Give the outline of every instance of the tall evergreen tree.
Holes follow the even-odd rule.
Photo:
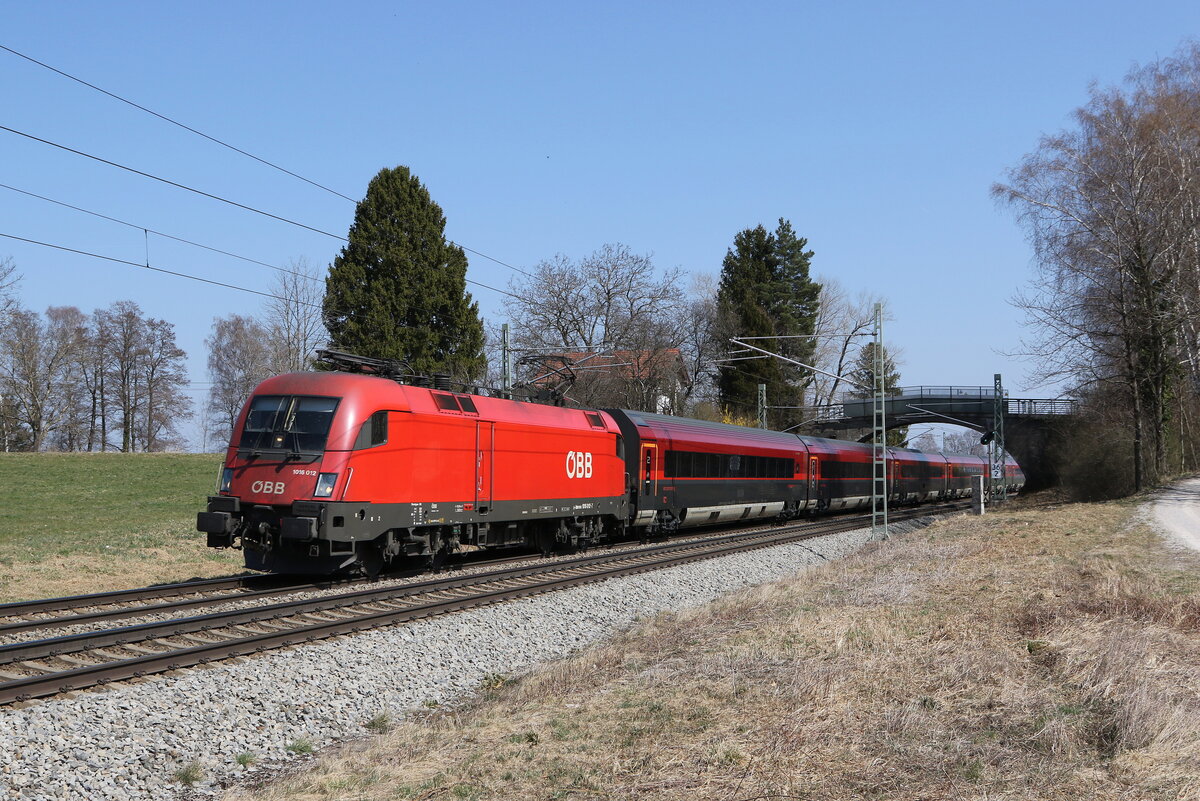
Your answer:
[[[732,335],[748,337],[799,337],[762,340],[761,347],[811,365],[815,347],[814,334],[819,307],[820,285],[810,278],[810,268],[813,251],[806,250],[807,240],[796,235],[789,221],[780,218],[775,232],[769,232],[761,225],[738,233],[724,260],[718,294],[718,309],[724,325]],[[718,382],[721,403],[736,416],[752,414],[757,402],[757,384],[766,384],[768,403],[775,406],[798,406],[803,404],[805,391],[812,379],[812,371],[774,358],[765,358],[731,363],[720,367]],[[794,410],[780,410],[767,416],[771,427],[784,428],[800,423],[800,414]]]
[[[870,342],[861,348],[849,372],[849,378],[855,384],[848,394],[855,397],[868,398],[873,397],[876,378],[876,342]],[[885,396],[898,395],[900,374],[885,344],[882,348],[882,380]],[[892,427],[890,420],[886,440],[888,445],[897,446],[901,445],[907,440],[908,426]]]
[[[358,204],[346,245],[330,267],[323,306],[326,324],[335,347],[365,356],[406,360],[417,374],[447,373],[467,382],[483,375],[485,368],[483,325],[477,307],[466,290],[467,259],[462,249],[444,238],[445,217],[426,189],[406,166],[382,169],[369,184],[365,198]]]
[[[855,385],[848,394],[852,396],[865,398],[873,396],[876,379],[876,342],[868,342],[859,351],[849,373],[849,378]],[[900,375],[895,363],[885,344],[882,348],[882,375],[885,394],[892,395],[899,386]]]

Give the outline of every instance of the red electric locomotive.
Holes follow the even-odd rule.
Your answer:
[[[437,556],[466,545],[491,546],[522,544],[548,548],[554,541],[576,544],[614,534],[628,517],[622,436],[610,417],[602,412],[536,405],[399,384],[385,378],[330,372],[280,375],[261,383],[240,414],[227,453],[219,489],[197,521],[212,547],[241,546],[249,569],[312,573],[358,570],[372,573],[399,555]]]
[[[869,506],[872,493],[873,453],[870,445],[632,411],[561,408],[402,384],[386,378],[340,372],[286,374],[263,381],[241,411],[227,452],[219,488],[196,523],[212,547],[241,547],[249,569],[296,573],[377,572],[387,563],[404,556],[434,560],[464,547],[528,546],[543,550],[620,538],[632,527],[644,534],[669,533],[679,528],[758,518],[788,519],[803,514]],[[969,495],[972,476],[986,473],[984,460],[888,448],[886,492],[891,503],[919,503]],[[1016,492],[1024,482],[1018,466],[1009,461],[1009,492]]]

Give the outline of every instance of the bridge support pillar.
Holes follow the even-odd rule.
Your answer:
[[[1053,452],[1062,440],[1068,420],[1024,419],[1010,416],[1006,419],[1005,446],[1021,467],[1026,477],[1026,488],[1030,490],[1041,489],[1057,485],[1059,480],[1053,461]]]

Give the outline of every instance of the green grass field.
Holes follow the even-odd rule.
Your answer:
[[[204,508],[205,498],[214,491],[221,456],[210,454],[122,454],[0,453],[0,485],[5,491],[0,509],[0,600],[94,591],[238,571],[239,555],[206,549],[203,535],[195,531],[195,514]]]

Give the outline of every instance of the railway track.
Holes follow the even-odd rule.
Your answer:
[[[374,586],[348,592],[60,636],[0,645],[0,704],[19,702],[295,645],[335,636],[535,595],[569,587],[739,552],[778,545],[863,527],[869,516],[854,516],[787,525],[757,532],[734,534],[591,555],[390,586]],[[893,522],[963,509],[962,503],[893,513]],[[183,610],[192,602],[165,604]]]
[[[364,577],[318,578],[298,582],[295,576],[254,575],[199,580],[109,592],[0,604],[0,646],[8,635],[110,621],[169,614],[235,602],[244,603],[306,592],[325,591],[341,586],[369,583],[375,579]],[[529,555],[481,560],[465,560],[447,565],[448,570],[480,565],[494,565],[537,558]],[[413,569],[386,574],[380,579],[397,579],[422,574],[422,570]],[[157,603],[139,603],[175,598]],[[52,616],[61,610],[69,613]]]
[[[65,627],[107,620],[116,620],[166,613],[231,602],[251,600],[330,588],[361,580],[357,579],[324,579],[296,582],[294,577],[254,575],[201,580],[127,590],[13,603],[0,605],[0,638],[16,633]],[[149,604],[138,602],[165,598],[180,599]],[[66,615],[48,616],[60,611],[70,611]]]

